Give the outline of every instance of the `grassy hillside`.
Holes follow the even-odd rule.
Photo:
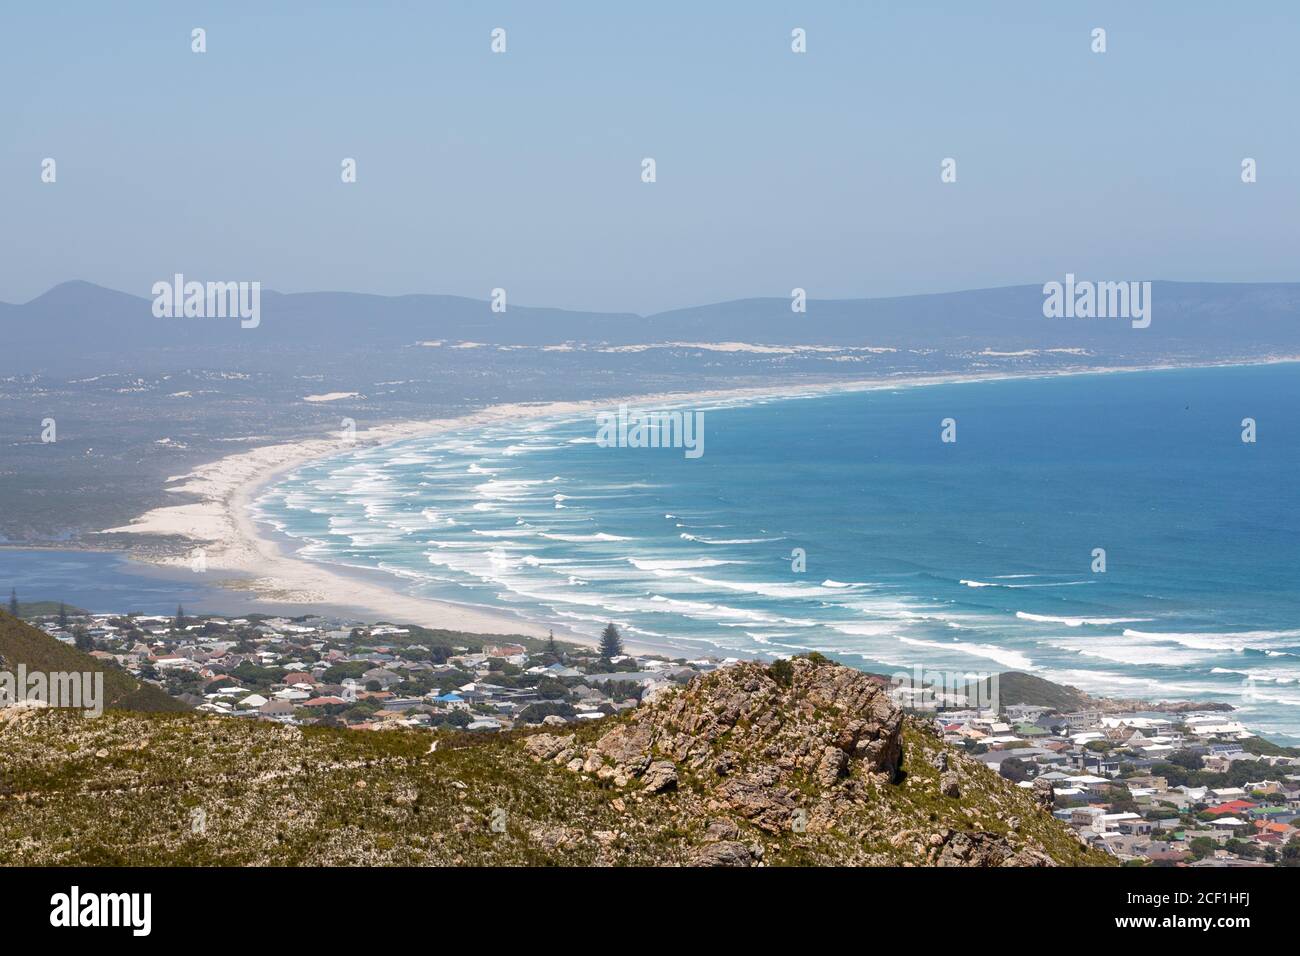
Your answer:
[[[151,712],[187,711],[187,706],[153,686],[139,681],[125,671],[102,662],[48,635],[39,629],[15,618],[4,611],[0,611],[0,669],[15,671],[19,664],[25,664],[28,671],[57,672],[103,672],[104,678],[105,706],[117,709]]]
[[[539,734],[475,735],[296,727],[207,716],[110,713],[92,720],[71,712],[27,711],[0,723],[0,860],[23,865],[663,865],[730,862],[738,854],[747,865],[974,865],[984,848],[1032,849],[1031,858],[1063,865],[1106,865],[1111,861],[1083,846],[1030,796],[967,757],[949,751],[919,724],[902,722],[897,779],[875,779],[857,772],[825,786],[797,771],[798,791],[783,795],[775,787],[747,791],[731,806],[714,799],[764,755],[740,749],[734,771],[679,760],[676,785],[654,792],[651,769],[638,780],[536,758]],[[591,760],[596,748],[637,730],[635,714],[564,728],[566,745]],[[805,832],[733,809],[773,794],[812,809]],[[724,749],[762,729],[744,719],[718,745]],[[944,773],[960,781],[961,797],[941,793]],[[808,708],[803,719],[817,721],[823,714]]]
[[[19,617],[25,620],[29,620],[36,617],[53,616],[59,614],[61,608],[69,615],[84,615],[88,613],[86,610],[55,601],[20,602],[18,603]]]
[[[1004,706],[1018,704],[1047,707],[1067,713],[1085,709],[1096,704],[1087,694],[1072,686],[1057,684],[1039,677],[1019,672],[1004,672],[999,675],[999,703]]]

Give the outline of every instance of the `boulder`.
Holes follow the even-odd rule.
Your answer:
[[[794,812],[797,808],[796,798],[797,792],[792,789],[776,785],[777,776],[769,772],[757,771],[728,781],[717,788],[717,793],[725,807],[747,819],[755,825],[769,832],[776,833],[789,828]]]
[[[716,818],[709,821],[706,827],[704,838],[706,842],[723,842],[739,840],[740,830],[736,823],[726,818]]]
[[[959,778],[955,772],[949,771],[940,776],[939,787],[940,793],[946,797],[955,798],[959,798],[961,794],[960,789]]]
[[[727,841],[709,844],[699,847],[692,852],[689,859],[690,865],[705,867],[748,867],[754,865],[756,861],[750,849],[743,844],[735,841]]]
[[[564,751],[573,748],[576,736],[571,734],[566,737],[560,737],[544,733],[539,733],[525,738],[523,745],[526,752],[536,761],[546,761],[554,759]]]
[[[678,775],[675,765],[670,761],[657,761],[650,764],[643,777],[644,793],[653,794],[675,789],[678,783]]]
[[[1055,866],[1054,862],[1046,854],[1034,849],[1027,848],[1017,849],[1011,845],[1007,838],[987,831],[961,832],[944,831],[944,841],[934,860],[935,865],[944,867],[959,866],[982,867],[1005,866]]]
[[[816,778],[819,785],[825,789],[833,786],[846,774],[849,762],[848,754],[843,750],[834,746],[826,746],[823,751],[817,767]]]
[[[599,754],[613,762],[617,766],[626,767],[629,773],[636,775],[643,773],[650,762],[650,752],[653,739],[653,728],[639,723],[618,725],[602,737],[596,744],[596,749]]]

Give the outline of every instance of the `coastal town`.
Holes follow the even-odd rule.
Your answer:
[[[523,637],[499,640],[466,633],[310,615],[298,617],[185,615],[89,614],[61,608],[33,619],[47,634],[158,687],[201,713],[294,725],[316,724],[361,730],[450,729],[487,733],[598,720],[636,707],[659,692],[734,662],[709,656],[691,660],[625,653],[616,627],[608,626],[599,647]],[[998,704],[974,707],[962,698],[921,703],[912,687],[892,687],[898,701],[945,740],[1021,788],[1030,789],[1080,840],[1128,865],[1211,867],[1300,865],[1300,751],[1271,744],[1218,705],[1199,710],[1182,704],[1161,710],[1062,706],[1060,702],[1007,701],[1035,695],[1008,676]]]
[[[1214,867],[1300,865],[1300,751],[1271,744],[1219,709],[1115,712],[1094,708],[1066,711],[1050,706],[1013,703],[996,709],[940,708],[933,715],[935,728],[949,744],[961,747],[1004,777],[1051,800],[1054,816],[1073,828],[1080,840],[1131,865]]]
[[[179,607],[176,616],[55,613],[35,622],[51,635],[158,687],[199,712],[248,719],[265,719],[293,725],[320,724],[358,729],[447,728],[493,733],[531,725],[557,725],[606,717],[634,707],[648,695],[721,665],[718,659],[681,660],[625,654],[616,628],[602,649],[527,636],[498,641],[471,634],[308,615],[291,619],[264,615],[229,618],[208,615],[189,617]]]

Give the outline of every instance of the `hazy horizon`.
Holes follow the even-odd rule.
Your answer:
[[[637,312],[630,309],[589,310],[551,302],[511,302],[516,307],[572,312],[591,312],[626,315],[638,318],[649,318],[672,311],[718,306],[747,301],[780,300],[785,303],[790,296],[772,295],[742,295],[731,299],[686,304],[658,312]],[[491,296],[461,295],[437,290],[419,291],[372,292],[354,289],[334,288],[290,290],[267,287],[261,290],[263,294],[284,295],[306,295],[375,296],[383,298],[432,297],[461,298],[490,304]],[[935,295],[954,295],[1038,287],[1041,283],[1014,283],[954,289],[937,289],[924,292],[871,295],[837,298],[809,297],[809,301],[842,303],[846,302],[912,298]],[[62,286],[81,284],[90,285],[103,290],[147,300],[152,297],[150,292],[118,288],[79,278],[70,278],[58,282],[28,298],[20,301],[0,300],[0,305],[25,306]],[[1212,285],[1217,286],[1300,285],[1300,279],[1257,280],[1171,279],[1157,277],[1149,280],[1154,284]],[[173,276],[164,276],[154,281],[170,281]],[[1049,281],[1059,281],[1059,277],[1049,277]]]
[[[1289,49],[1300,11],[1279,2],[1236,11],[1096,2],[1081,10],[1008,2],[996,21],[959,3],[804,10],[771,3],[708,10],[668,3],[652,18],[586,3],[551,10],[504,2],[487,9],[327,4],[306,12],[258,4],[185,7],[146,2],[123,10],[74,3],[72,10],[14,9],[0,43],[0,81],[31,92],[12,106],[0,163],[10,227],[0,238],[0,301],[23,303],[71,277],[138,294],[170,274],[253,281],[287,293],[335,288],[382,295],[443,294],[482,299],[501,286],[514,303],[641,314],[750,297],[873,298],[1043,283],[1067,273],[1114,279],[1283,281],[1294,272],[1300,177],[1292,163],[1300,135],[1288,122]],[[940,162],[956,159],[957,182],[940,183]],[[357,182],[340,182],[342,159],[357,160]],[[507,30],[507,52],[491,53],[491,30]],[[806,30],[807,53],[791,52],[791,29]],[[191,52],[192,28],[206,29],[206,53]],[[641,182],[642,158],[655,158],[657,182]],[[1257,161],[1258,182],[1242,183],[1240,162]],[[43,159],[57,160],[57,182],[41,182]],[[1106,53],[1090,49],[1097,28],[1106,29]]]

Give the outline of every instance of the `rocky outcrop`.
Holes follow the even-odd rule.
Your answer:
[[[739,842],[730,841],[707,844],[696,849],[691,855],[689,861],[691,865],[706,867],[747,867],[755,865],[758,860],[750,848]]]
[[[704,838],[706,842],[722,842],[739,840],[740,834],[740,828],[735,822],[725,818],[717,818],[709,821],[706,826]]]
[[[667,820],[683,842],[676,862],[702,866],[757,866],[778,861],[985,867],[1050,865],[1085,852],[1057,821],[1037,810],[1045,796],[1038,790],[1028,794],[909,723],[884,686],[866,674],[813,656],[768,665],[748,661],[698,676],[688,685],[665,690],[604,730],[592,726],[563,737],[543,732],[524,738],[521,745],[528,756],[589,778],[610,807],[629,820],[652,814]],[[629,840],[621,829],[606,848],[615,851]],[[911,762],[904,767],[905,730]]]
[[[567,758],[559,760],[555,759],[572,752],[576,737],[571,734],[566,737],[559,737],[544,733],[527,737],[524,743],[525,751],[537,761],[554,761],[560,763],[567,763]]]
[[[879,685],[863,673],[847,667],[797,658],[788,663],[788,684],[776,678],[763,664],[746,663],[709,673],[678,693],[663,696],[637,712],[632,723],[605,736],[597,747],[604,753],[631,765],[628,758],[654,752],[692,770],[727,775],[736,767],[771,766],[782,776],[800,772],[814,777],[824,786],[831,786],[848,774],[893,776],[901,755],[902,712]]]
[[[956,832],[945,830],[938,834],[939,842],[932,850],[933,865],[944,867],[1055,866],[1047,855],[1031,848],[1015,849],[1005,837],[986,832]]]
[[[573,751],[574,739],[541,734],[526,738],[525,747],[535,759],[560,763],[620,786],[637,786],[644,795],[662,794],[678,787],[680,773],[690,774],[705,787],[713,804],[772,834],[793,829],[798,808],[801,820],[830,825],[834,812],[813,812],[820,801],[835,803],[860,798],[864,782],[892,780],[900,765],[902,713],[879,683],[860,671],[823,661],[795,659],[775,669],[753,661],[705,674],[683,689],[659,696],[640,707],[630,722],[617,725],[580,754]]]

